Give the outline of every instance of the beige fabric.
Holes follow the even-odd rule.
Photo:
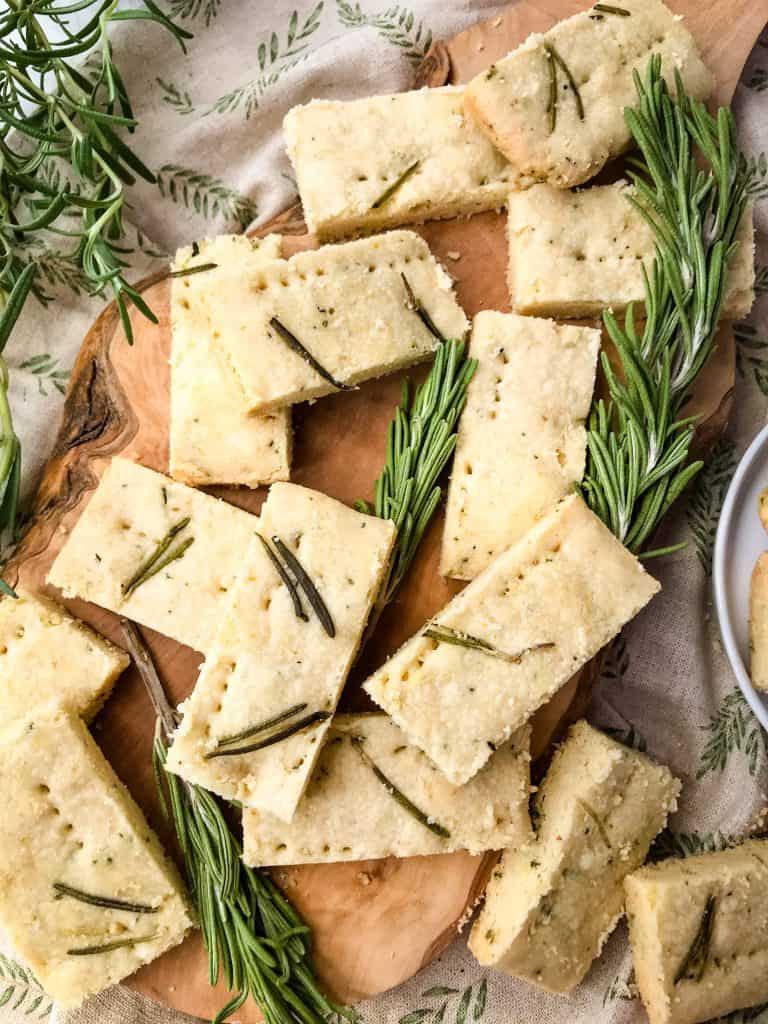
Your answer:
[[[165,9],[186,15],[184,24],[196,33],[186,58],[155,28],[136,22],[115,33],[117,56],[141,124],[134,144],[159,173],[162,186],[138,185],[129,199],[146,255],[134,257],[139,275],[153,261],[148,253],[169,251],[196,238],[266,220],[293,199],[293,184],[279,129],[286,110],[313,97],[351,98],[406,88],[432,34],[446,37],[475,21],[493,17],[500,8],[485,0],[407,0],[398,8],[393,0],[313,0],[226,0],[166,0]],[[709,598],[709,540],[732,463],[765,420],[768,362],[755,344],[768,336],[768,300],[763,294],[742,334],[740,369],[733,424],[694,509],[681,507],[661,541],[691,540],[691,519],[704,541],[652,566],[664,589],[615,646],[590,714],[594,723],[616,729],[624,738],[641,737],[650,752],[685,780],[680,809],[670,824],[680,844],[706,841],[708,833],[739,831],[764,799],[767,783],[763,738],[737,691],[719,642]],[[467,1021],[489,1024],[645,1024],[639,1001],[627,999],[629,963],[625,929],[621,925],[585,981],[567,1001],[479,967],[460,939],[434,964],[397,990],[358,1006],[365,1024],[396,1024],[403,1019],[430,1024],[446,1002],[445,1024],[464,1012]],[[50,447],[63,400],[52,378],[28,360],[48,351],[56,362],[54,372],[67,370],[100,303],[62,291],[62,302],[46,310],[30,303],[5,355],[10,360],[14,414],[24,444],[26,488],[32,487]],[[54,1014],[55,1024],[182,1024],[189,1020],[119,988],[97,997],[74,1015]],[[743,144],[753,156],[768,148],[768,49],[756,47],[735,98]],[[768,263],[768,203],[756,202],[758,266]],[[13,1010],[16,995],[0,1011],[0,1024],[20,1024],[37,1018]],[[294,7],[298,13],[292,44],[288,39]],[[0,978],[0,997],[11,982]]]

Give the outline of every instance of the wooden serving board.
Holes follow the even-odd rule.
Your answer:
[[[160,318],[157,327],[134,315],[135,345],[128,347],[113,305],[107,307],[86,336],[72,373],[61,426],[35,500],[31,524],[8,571],[11,581],[53,593],[43,582],[49,567],[111,456],[119,453],[161,471],[167,471],[169,396],[169,281],[164,274],[143,282],[143,297]],[[436,957],[456,935],[457,924],[482,891],[493,858],[461,854],[296,868],[276,872],[277,879],[314,931],[316,968],[327,990],[337,999],[349,1001],[379,993],[405,980]],[[350,503],[361,497],[370,498],[383,461],[386,430],[399,397],[403,375],[397,375],[295,410],[295,455],[292,479]],[[499,214],[483,214],[467,220],[429,223],[419,230],[456,279],[459,300],[469,316],[484,308],[507,310],[505,221]],[[449,41],[434,43],[419,72],[417,85],[465,81],[528,36],[589,5],[578,0],[521,0],[492,21],[475,26]],[[157,807],[150,761],[154,714],[136,673],[129,669],[94,726],[95,737],[170,849],[174,845]],[[385,613],[345,692],[344,707],[366,707],[358,683],[460,588],[458,583],[442,580],[436,572],[442,524],[438,519],[427,534],[414,567],[397,600]],[[728,102],[755,39],[768,19],[768,0],[668,0],[686,19],[718,81],[717,100]],[[223,987],[209,988],[204,950],[197,934],[181,946],[139,972],[127,983],[158,1001],[197,1016],[212,1017],[227,998]],[[720,434],[729,413],[734,377],[733,334],[725,328],[716,355],[701,379],[694,404],[703,418],[698,441],[706,446]],[[191,691],[201,659],[198,654],[156,633],[144,632],[170,696],[178,703]],[[566,686],[534,722],[535,754],[546,752],[563,724],[579,713],[589,693],[594,667]],[[314,246],[295,207],[266,228],[284,233],[284,255]],[[94,606],[72,600],[70,609],[119,644],[121,637],[115,616]],[[264,493],[222,487],[216,492],[239,506],[257,513]],[[245,1024],[261,1019],[250,1002],[236,1014]]]

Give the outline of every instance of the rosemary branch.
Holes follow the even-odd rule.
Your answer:
[[[644,270],[646,321],[641,333],[636,329],[634,308],[628,307],[622,328],[609,310],[604,313],[604,323],[619,356],[620,374],[614,371],[606,355],[601,356],[610,399],[594,401],[588,424],[587,466],[580,490],[592,509],[631,551],[650,557],[670,551],[643,551],[662,518],[703,464],[687,462],[696,420],[683,414],[691,387],[712,353],[726,286],[726,272],[737,245],[737,232],[746,205],[747,163],[738,151],[733,114],[723,107],[713,118],[702,104],[688,96],[678,74],[673,98],[662,76],[660,55],[650,58],[644,81],[636,73],[637,109],[627,108],[624,116],[641,153],[631,161],[631,176],[637,190],[635,204],[654,230],[657,254],[649,271]]]
[[[125,139],[137,125],[120,71],[114,62],[108,32],[115,22],[142,19],[166,29],[183,46],[192,35],[178,26],[151,0],[143,0],[143,6],[119,10],[117,0],[9,0],[0,11],[0,346],[0,547],[10,548],[17,539],[21,455],[8,404],[8,371],[1,354],[31,292],[44,305],[51,300],[40,277],[36,243],[41,236],[54,236],[66,248],[62,256],[80,272],[93,295],[111,289],[128,341],[132,340],[129,303],[154,322],[158,321],[139,293],[124,278],[128,250],[123,241],[124,187],[139,178],[154,183],[155,177]],[[89,11],[89,18],[79,30],[72,27],[71,13]],[[88,71],[77,65],[88,54]],[[9,594],[10,587],[0,580],[0,590]]]
[[[187,783],[166,770],[166,744],[175,726],[176,717],[167,700],[149,652],[134,624],[122,619],[122,625],[128,647],[154,705],[158,721],[153,753],[153,765],[163,808],[173,822],[183,858],[188,885],[197,910],[208,959],[210,984],[215,985],[221,974],[233,995],[211,1024],[221,1024],[251,996],[257,1004],[267,1024],[322,1024],[333,1014],[355,1021],[354,1010],[332,1004],[320,991],[311,966],[309,929],[267,874],[247,867],[242,863],[240,845],[229,826],[216,799],[202,787]]]
[[[370,621],[375,622],[383,607],[391,600],[411,565],[420,542],[438,506],[443,491],[438,482],[455,448],[457,422],[466,401],[467,389],[478,362],[466,356],[464,342],[450,339],[439,346],[430,372],[411,400],[408,383],[404,382],[401,400],[387,434],[385,466],[376,482],[373,508],[363,501],[357,503],[358,510],[393,520],[398,531],[389,571]]]

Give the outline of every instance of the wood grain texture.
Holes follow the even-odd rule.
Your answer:
[[[31,525],[9,570],[10,579],[45,590],[44,576],[110,457],[118,453],[167,472],[169,392],[169,281],[161,276],[143,282],[143,296],[161,320],[156,327],[134,314],[135,345],[127,346],[113,305],[107,306],[86,337],[72,372],[62,423],[35,500]],[[278,872],[277,879],[315,931],[317,972],[330,993],[348,1001],[382,992],[409,977],[439,954],[456,935],[457,924],[481,893],[494,858],[454,854],[436,857],[299,867]],[[296,441],[293,480],[350,502],[370,496],[382,462],[386,429],[399,396],[403,375],[397,375],[295,410]],[[490,212],[467,220],[430,223],[419,230],[456,279],[459,299],[469,316],[484,308],[506,310],[504,217]],[[535,32],[588,5],[572,0],[524,0],[509,7],[501,17],[469,29],[452,40],[434,44],[419,71],[416,84],[437,85],[465,80]],[[93,728],[97,740],[164,840],[174,848],[156,803],[150,761],[153,715],[137,675],[128,671]],[[436,575],[442,524],[439,518],[428,532],[418,558],[397,600],[385,613],[346,690],[343,705],[351,710],[367,706],[358,683],[461,587]],[[718,100],[728,102],[752,44],[768,18],[768,0],[674,0],[669,6],[684,14],[718,80]],[[201,940],[197,935],[130,979],[129,985],[161,1002],[198,1016],[211,1017],[225,1001],[224,989],[210,990]],[[719,436],[730,409],[734,376],[733,332],[724,328],[716,354],[697,389],[696,406],[703,419],[697,442],[705,448]],[[544,758],[565,723],[582,713],[600,664],[596,662],[564,688],[535,719],[535,755]],[[181,701],[193,687],[201,659],[197,653],[145,629],[143,631],[172,700]],[[291,208],[264,229],[283,233],[285,255],[315,245],[306,234],[299,207]],[[70,609],[117,643],[121,639],[114,615],[93,606],[72,600]],[[219,487],[214,491],[241,507],[258,512],[263,492]],[[260,1018],[249,1003],[236,1016],[246,1024]]]

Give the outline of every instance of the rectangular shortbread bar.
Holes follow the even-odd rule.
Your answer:
[[[292,442],[290,410],[286,408],[261,416],[250,416],[243,407],[242,395],[236,377],[225,365],[210,342],[207,324],[201,324],[192,314],[184,295],[183,278],[172,280],[171,301],[172,338],[171,361],[170,476],[193,486],[229,483],[253,487],[289,478]],[[244,270],[256,268],[281,258],[281,239],[277,234],[254,240],[241,235],[225,235],[199,242],[196,253],[190,245],[178,251],[173,266],[176,272],[214,262],[218,266]]]
[[[542,184],[509,196],[507,229],[509,248],[508,284],[512,308],[519,313],[562,318],[596,316],[609,307],[618,315],[632,302],[642,311],[645,297],[643,267],[650,272],[655,253],[654,235],[648,223],[630,200],[636,193],[626,181],[597,186],[574,192]],[[737,249],[730,261],[722,314],[727,319],[740,319],[748,314],[754,299],[754,250],[752,209],[748,208],[739,227]]]
[[[675,807],[680,784],[665,767],[620,744],[580,720],[556,754],[536,799],[539,815],[536,841],[524,851],[505,851],[489,882],[484,905],[468,939],[470,948],[481,964],[493,967],[554,992],[567,993],[582,981],[624,911],[623,879],[644,862],[652,842]]]
[[[504,157],[463,109],[464,88],[447,86],[347,101],[317,100],[290,110],[284,121],[285,136],[309,230],[326,240],[356,233],[470,214],[502,207],[517,178]]]
[[[749,633],[750,668],[750,677],[754,688],[764,691],[768,689],[768,552],[763,552],[758,558],[752,572],[750,590]]]
[[[65,596],[82,598],[125,616],[206,654],[210,648],[227,596],[257,529],[258,518],[227,503],[174,481],[140,465],[121,458],[113,458],[49,572],[48,582],[61,589]],[[149,577],[126,596],[123,588],[157,551],[160,544],[187,519],[187,523],[172,539],[161,559],[183,550],[183,554]]]
[[[244,859],[253,866],[317,863],[437,854],[464,848],[475,854],[489,849],[516,848],[531,840],[529,812],[529,728],[520,730],[465,787],[453,787],[417,748],[410,745],[390,717],[379,713],[336,716],[304,796],[289,826],[266,812],[251,810],[244,814]],[[415,811],[406,808],[391,787],[410,802]]]
[[[142,814],[112,770],[80,719],[59,710],[47,718],[45,712],[16,722],[0,735],[0,801],[4,809],[0,822],[0,925],[20,957],[60,1008],[76,1007],[87,997],[109,987],[182,941],[193,922],[176,872]],[[91,904],[61,891],[61,885],[98,898],[119,901],[146,909],[112,908]]]
[[[635,976],[651,1024],[696,1024],[768,1001],[768,840],[750,840],[732,849],[673,860],[640,869],[625,880],[626,901]]]
[[[300,253],[285,261],[274,261],[262,269],[236,270],[224,267],[180,279],[180,301],[189,303],[188,313],[240,381],[244,408],[259,413],[326,395],[427,359],[439,343],[418,314],[414,301],[420,304],[444,337],[461,338],[469,325],[453,294],[451,281],[420,236],[410,231],[399,231]]]
[[[466,88],[465,107],[519,174],[566,188],[593,178],[606,162],[628,148],[631,136],[624,119],[624,108],[637,104],[633,73],[644,75],[651,54],[661,54],[664,79],[673,87],[675,70],[679,71],[687,91],[693,98],[704,99],[712,89],[712,77],[700,58],[693,39],[683,24],[660,0],[623,0],[610,12],[593,8],[559,22],[547,33],[530,35],[522,45],[475,77]]]
[[[183,705],[184,717],[168,756],[169,769],[226,797],[270,812],[283,820],[290,821],[303,794],[358,647],[371,608],[387,568],[395,533],[393,523],[359,513],[324,494],[291,484],[275,484],[260,514],[260,535],[243,558],[243,571],[234,587],[214,645],[191,697]],[[264,546],[265,540],[276,557],[275,535],[291,550],[314,584],[330,614],[335,635],[330,636],[300,588],[298,594],[305,620],[298,618],[289,589],[281,579]],[[327,716],[263,748],[237,755],[228,753],[272,737],[315,713]],[[220,742],[271,721],[276,724],[226,746]]]
[[[42,596],[18,589],[18,598],[4,597],[0,602],[0,719],[5,723],[48,705],[61,706],[87,720],[92,719],[105,701],[117,679],[130,662],[127,654],[68,613],[62,607]]]
[[[485,311],[474,318],[469,354],[478,360],[478,367],[469,388],[466,407],[462,413],[447,502],[440,571],[444,575],[470,580],[487,567],[502,551],[520,539],[583,476],[586,447],[584,422],[590,408],[601,332],[587,327],[559,325],[549,320]]]
[[[420,747],[455,785],[466,783],[483,765],[496,747],[514,732],[649,601],[660,587],[576,494],[563,500],[550,514],[542,518],[523,538],[496,559],[364,684],[365,691],[395,720],[412,743]]]

